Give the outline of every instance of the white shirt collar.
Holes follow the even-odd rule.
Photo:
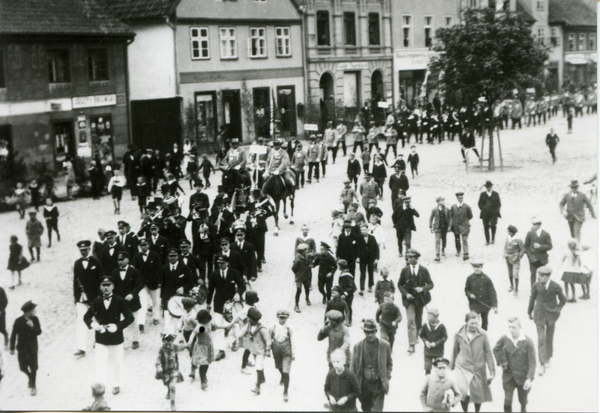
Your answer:
[[[525,341],[525,337],[522,331],[520,331],[519,336],[518,335],[517,339],[513,339],[511,334],[509,332],[508,337],[511,341],[512,341],[515,347],[517,347],[517,343],[520,341]]]
[[[541,235],[542,229],[540,228],[535,231],[535,232],[538,237],[542,236]]]

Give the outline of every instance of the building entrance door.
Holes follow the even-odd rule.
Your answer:
[[[229,139],[238,138],[242,143],[244,138],[242,135],[242,122],[241,115],[240,92],[239,90],[223,90],[222,94],[223,98],[223,122],[227,129]]]
[[[73,137],[73,122],[71,121],[54,122],[53,127],[54,148],[55,162],[60,165],[67,159],[67,156],[73,157],[76,155],[75,144]]]
[[[277,89],[279,111],[281,115],[281,122],[280,129],[283,134],[288,134],[292,136],[296,136],[297,132],[296,113],[295,86],[279,86]]]
[[[358,108],[361,104],[359,97],[360,95],[360,85],[359,80],[360,72],[344,72],[344,106],[347,108]]]
[[[112,117],[108,115],[92,117],[91,120],[92,151],[92,155],[95,159],[98,155],[103,163],[111,162],[113,159],[113,138]]]
[[[214,143],[217,135],[216,103],[216,92],[198,92],[195,97],[196,101],[196,114],[197,140],[201,143]]]
[[[253,88],[253,95],[254,117],[254,125],[255,137],[269,138],[271,135],[270,124],[271,126],[271,105],[270,88],[266,87],[262,87],[260,88]]]

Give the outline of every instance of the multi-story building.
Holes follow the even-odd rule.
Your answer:
[[[419,0],[392,1],[394,60],[394,73],[393,78],[394,102],[398,102],[401,96],[407,103],[410,103],[421,94],[428,64],[433,53],[432,49],[436,30],[442,27],[449,27],[460,22],[461,3],[457,1],[439,0],[423,1]],[[475,4],[466,3],[462,7],[475,7]]]
[[[52,165],[57,166],[69,156],[88,158],[98,156],[105,161],[118,157],[124,152],[129,141],[127,78],[127,45],[135,37],[125,24],[106,13],[106,8],[94,0],[63,0],[57,1],[35,0],[0,0],[0,139],[6,142],[10,153],[18,152],[29,163],[40,159],[53,160]]]
[[[349,116],[368,99],[381,100],[392,100],[392,32],[391,25],[392,11],[391,0],[296,0],[304,14],[304,21],[307,79],[307,99],[313,105],[329,102],[326,106],[331,110],[335,106],[348,109],[345,114]],[[338,113],[337,117],[344,116]]]
[[[550,67],[551,78],[557,89],[568,85],[581,86],[593,86],[597,81],[597,11],[595,7],[591,7],[587,1],[581,0],[539,0],[549,2],[548,25],[548,43],[551,48]]]

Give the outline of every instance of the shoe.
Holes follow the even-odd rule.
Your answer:
[[[251,389],[251,392],[256,393],[254,394],[260,395],[260,387],[256,386],[254,387],[256,388]]]
[[[491,244],[495,244],[495,240],[493,238],[491,241]]]
[[[460,257],[461,253],[460,255],[460,252],[458,252],[454,255],[457,257]]]
[[[288,402],[289,398],[287,393],[285,393],[284,392],[283,397],[284,402]]]
[[[256,277],[252,277],[250,280],[252,282],[254,282],[258,279]]]
[[[325,297],[323,297],[322,302],[322,304],[327,304],[327,298]]]
[[[208,382],[206,381],[204,382],[202,382],[201,385],[201,389],[204,390],[208,387]]]
[[[234,340],[233,344],[232,342],[231,350],[235,352],[236,351],[237,351],[239,347],[238,340]]]
[[[311,306],[311,303],[309,299],[306,300],[306,305],[309,306]]]
[[[568,300],[567,301],[567,302],[572,303],[576,303],[577,301],[574,297]]]
[[[442,251],[442,255],[441,253],[442,257],[443,257],[447,256],[444,254],[446,253]]]
[[[114,396],[115,395],[116,395],[120,393],[120,388],[118,387],[114,387],[112,392]]]
[[[518,290],[514,290],[513,294],[514,296],[518,296]]]
[[[488,246],[490,245],[490,242],[486,241],[485,245]]]
[[[582,300],[588,299],[586,295],[586,294],[583,295],[578,298]],[[567,302],[572,302],[569,300],[567,300]]]
[[[295,312],[300,313],[301,313],[301,311],[298,305],[296,305],[294,309]]]
[[[368,291],[368,293],[372,293],[372,288],[369,288]]]
[[[257,270],[260,274],[262,272],[262,268],[258,268]]]
[[[439,256],[435,258],[435,261],[440,262],[440,257]]]
[[[47,247],[50,248],[51,248],[51,243],[49,243]]]
[[[399,253],[399,257],[402,258],[403,256],[403,254],[401,253]]]
[[[187,376],[190,377],[193,381],[195,378],[195,370],[191,370],[190,374]]]
[[[170,398],[170,390],[168,390],[167,395],[165,397],[168,401]]]
[[[139,331],[142,333],[144,333],[144,327],[145,329],[144,325],[139,325]]]
[[[255,365],[255,364],[250,358],[247,363],[247,366],[252,367],[256,366]]]
[[[514,286],[511,286],[508,291],[508,292],[512,292],[514,288],[512,287]]]
[[[251,375],[252,373],[251,369],[250,369],[247,367],[243,368],[241,370],[242,373],[247,375]]]
[[[133,341],[132,345],[132,349],[134,350],[138,348],[139,348],[139,342],[137,341]]]
[[[215,361],[218,361],[224,359],[226,356],[225,352],[221,350],[220,350],[216,357],[215,356]]]
[[[33,386],[30,391],[30,395],[33,396],[35,396],[37,393],[36,387],[34,386]]]
[[[364,292],[362,291],[360,291],[359,294],[360,296],[364,296]]]
[[[466,254],[463,258],[463,261],[468,261],[469,260],[469,256],[467,255]]]
[[[410,345],[408,351],[407,349],[408,353],[412,353],[411,354],[415,352],[415,348],[414,345]]]
[[[539,376],[543,376],[545,372],[545,365],[543,364],[541,364],[539,371]]]
[[[74,352],[74,356],[79,357],[85,356],[86,352],[82,350],[78,350],[75,354]]]
[[[158,325],[159,324],[159,320],[155,319],[153,321],[153,325]]]

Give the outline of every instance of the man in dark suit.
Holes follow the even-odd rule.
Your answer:
[[[224,237],[220,239],[220,248],[221,250],[219,254],[220,255],[228,257],[228,267],[233,270],[234,270],[243,278],[246,276],[247,272],[241,253],[238,251],[233,251],[230,247],[230,241],[228,237]],[[218,266],[215,267],[218,268]]]
[[[571,237],[580,242],[582,224],[585,220],[585,207],[587,207],[592,217],[595,219],[594,207],[586,195],[578,191],[579,185],[577,180],[572,180],[571,185],[570,183],[571,192],[564,195],[559,205],[561,212],[568,222],[570,230]]]
[[[450,221],[449,228],[451,228],[455,238],[456,256],[459,257],[461,253],[461,237],[462,239],[463,262],[469,260],[468,238],[470,231],[470,221],[473,217],[471,207],[464,202],[464,192],[460,191],[455,194],[457,199],[457,204],[453,205],[450,210]]]
[[[397,235],[399,253],[402,257],[402,242],[405,244],[407,252],[411,247],[412,231],[416,231],[416,227],[414,221],[414,217],[420,217],[417,211],[411,207],[411,197],[405,196],[403,199],[403,203],[402,207],[398,206],[394,211],[392,218]]]
[[[500,198],[497,192],[492,190],[493,185],[491,181],[487,181],[485,184],[486,190],[480,194],[478,205],[481,211],[480,216],[483,222],[484,230],[486,241],[486,245],[494,244],[495,240],[496,228],[498,218],[501,218],[500,212],[501,204]],[[491,231],[491,237],[490,234],[490,229]]]
[[[201,180],[199,179],[194,181],[194,188],[196,192],[190,196],[189,203],[189,207],[190,213],[197,208],[205,208],[207,212],[210,208],[210,203],[208,195],[202,192],[204,186]]]
[[[105,233],[106,239],[106,245],[102,251],[100,260],[104,274],[110,274],[114,269],[118,267],[118,251],[125,251],[125,248],[118,244],[116,240],[116,233],[114,230],[110,230]]]
[[[368,292],[371,293],[374,282],[373,274],[380,257],[380,252],[378,244],[374,236],[369,234],[368,225],[364,224],[361,227],[361,235],[357,240],[357,257],[359,261],[360,275],[360,289],[359,296],[364,295],[366,273],[368,270]]]
[[[527,233],[524,245],[525,251],[528,256],[531,276],[531,285],[533,286],[537,279],[537,270],[548,263],[548,251],[553,247],[551,238],[549,233],[541,229],[542,221],[537,218],[533,218],[532,220],[533,228]]]
[[[352,182],[354,182],[355,190],[356,192],[357,188],[358,177],[361,173],[361,166],[359,161],[355,157],[355,153],[350,153],[348,163],[347,169],[347,173],[348,179]]]
[[[127,302],[122,298],[113,294],[114,286],[112,276],[103,276],[100,281],[101,296],[95,298],[83,319],[88,327],[95,330],[95,362],[96,382],[107,384],[107,370],[110,366],[112,375],[113,395],[119,394],[120,389],[124,350],[124,339],[123,330],[134,322],[134,317],[129,310]]]
[[[219,326],[223,326],[227,324],[224,318],[224,304],[228,301],[233,300],[237,294],[237,299],[241,301],[241,297],[245,290],[245,285],[242,276],[235,270],[228,267],[229,257],[225,255],[219,255],[217,258],[217,264],[218,268],[210,275],[207,299],[207,309],[210,311],[214,296],[214,302],[213,321]],[[223,329],[218,329],[214,334],[213,342],[215,348],[218,352],[215,362],[225,358],[225,338]]]
[[[85,356],[87,344],[88,329],[84,322],[83,318],[93,300],[99,295],[99,283],[100,279],[103,274],[103,269],[99,260],[90,254],[91,241],[85,240],[77,242],[77,246],[81,254],[81,258],[77,259],[73,266],[73,288],[76,313],[77,350],[74,356]]]
[[[432,211],[430,216],[429,225],[431,232],[435,234],[435,246],[436,256],[435,261],[440,261],[440,256],[445,257],[445,253],[447,232],[449,228],[450,216],[449,209],[445,207],[444,203],[445,197],[438,197],[436,200],[437,206]]]
[[[129,265],[129,254],[125,251],[119,251],[118,258],[119,268],[115,269],[111,274],[114,284],[114,294],[124,299],[128,303],[128,307],[137,322],[132,324],[133,328],[132,334],[133,338],[132,349],[136,350],[139,346],[139,333],[141,329],[139,326],[144,326],[145,315],[140,312],[141,305],[139,295],[144,285],[141,275],[137,269]]]
[[[549,134],[547,134],[546,139],[546,144],[549,148],[549,150],[551,154],[553,162],[553,165],[556,161],[556,157],[555,150],[560,140],[556,133],[555,133],[553,128],[551,128]]]
[[[213,205],[212,213],[208,221],[216,226],[217,236],[219,239],[223,237],[228,237],[231,235],[230,230],[231,225],[235,219],[233,213],[225,208],[225,201],[217,202],[216,201],[214,207]]]
[[[245,240],[245,227],[241,227],[235,230],[235,241],[230,245],[231,251],[239,252],[245,268],[246,272],[245,276],[252,282],[256,281],[257,277],[257,259],[254,246],[249,242]]]
[[[419,252],[415,250],[410,250],[406,253],[408,261],[408,265],[402,269],[398,284],[398,288],[402,295],[402,305],[406,308],[409,345],[408,353],[414,353],[416,345],[418,341],[418,334],[421,329],[423,308],[431,301],[430,291],[434,286],[429,273],[425,267],[419,265],[418,260],[420,256]]]
[[[176,326],[178,319],[172,316],[168,310],[168,303],[171,298],[176,295],[183,295],[189,292],[195,284],[194,277],[190,268],[181,262],[179,258],[179,252],[177,248],[169,248],[168,253],[168,262],[163,265],[163,271],[161,297],[162,307],[164,311],[165,327],[166,332],[175,334],[177,326]]]
[[[21,308],[23,315],[15,319],[10,340],[10,352],[13,356],[16,348],[18,355],[18,361],[20,370],[28,376],[29,381],[30,395],[35,396],[37,392],[36,387],[36,378],[38,367],[38,342],[37,338],[42,332],[40,322],[36,315],[35,310],[36,304],[28,300]]]
[[[503,371],[502,380],[505,394],[504,401],[504,412],[512,412],[512,405],[514,390],[517,389],[519,402],[520,402],[522,412],[526,412],[527,397],[534,378],[536,366],[535,345],[532,339],[521,333],[521,323],[519,319],[512,316],[509,320],[509,334],[502,336],[494,347],[493,351],[498,365],[502,367]]]
[[[394,204],[401,190],[405,193],[409,190],[410,185],[407,177],[404,172],[404,170],[398,165],[394,167],[395,173],[390,176],[389,183],[389,187],[391,192],[391,196],[392,208],[394,207]]]
[[[493,308],[496,314],[498,304],[496,291],[491,279],[482,272],[483,262],[473,260],[471,263],[474,272],[466,278],[465,293],[469,301],[469,310],[480,315],[482,323],[482,329],[487,331],[488,327],[488,313]]]
[[[167,250],[169,246],[168,241],[165,237],[159,235],[159,225],[153,222],[150,226],[150,236],[148,237],[150,250],[155,252],[159,255],[162,264],[167,264]]]
[[[155,252],[150,250],[149,246],[149,242],[147,238],[142,238],[139,242],[140,252],[133,257],[132,264],[139,272],[144,284],[143,288],[139,295],[141,307],[139,311],[142,317],[140,326],[139,327],[140,331],[144,331],[145,318],[148,306],[148,299],[152,300],[152,308],[153,324],[158,326],[160,318],[160,311],[161,305],[160,296],[162,277],[162,266],[160,256]]]
[[[355,274],[356,260],[358,256],[358,237],[352,230],[352,226],[350,222],[344,222],[342,231],[338,238],[338,244],[336,250],[336,256],[337,260],[345,260],[348,265],[348,271],[354,276]]]
[[[555,324],[560,315],[560,312],[566,303],[566,298],[559,284],[549,279],[553,271],[548,267],[544,266],[536,270],[540,280],[533,285],[528,308],[529,317],[536,325],[538,337],[538,347],[540,366],[539,374],[543,375],[546,367],[553,355],[553,339],[555,328]]]
[[[117,237],[117,243],[122,246],[131,258],[136,255],[138,251],[138,240],[136,236],[130,230],[130,226],[127,222],[123,221],[119,221],[118,224],[119,235]]]
[[[205,283],[200,277],[200,269],[201,263],[199,258],[194,255],[190,251],[191,243],[187,239],[183,239],[179,241],[180,258],[182,262],[189,267],[192,272],[193,277],[195,285]]]

